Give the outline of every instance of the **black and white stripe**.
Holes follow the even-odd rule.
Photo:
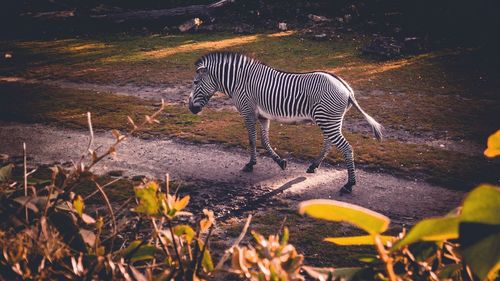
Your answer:
[[[198,113],[204,107],[215,92],[222,92],[228,95],[233,101],[243,118],[248,131],[251,158],[242,170],[250,172],[256,163],[256,122],[261,123],[261,138],[262,144],[282,169],[286,169],[286,160],[282,159],[272,148],[269,141],[269,126],[270,120],[277,120],[281,122],[313,121],[321,128],[324,135],[324,141],[320,154],[308,168],[307,173],[314,173],[329,152],[332,146],[336,146],[343,154],[347,165],[348,177],[348,183],[343,187],[343,191],[350,192],[356,182],[352,147],[344,137],[341,130],[344,116],[351,104],[362,113],[371,126],[376,137],[381,140],[382,126],[361,109],[354,97],[353,91],[346,82],[334,75],[326,72],[292,73],[285,72],[275,69],[247,56],[235,53],[217,52],[205,55],[195,63],[197,71],[194,81],[194,90],[190,96],[189,103],[190,110],[194,113]]]

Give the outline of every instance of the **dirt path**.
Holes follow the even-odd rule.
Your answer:
[[[219,216],[230,217],[243,211],[251,211],[270,204],[277,198],[292,207],[302,200],[314,198],[332,198],[361,205],[386,214],[397,223],[412,223],[423,217],[441,215],[458,205],[465,193],[450,190],[420,182],[409,181],[384,174],[371,173],[357,169],[358,183],[353,194],[340,197],[337,192],[346,179],[346,171],[326,166],[321,168],[317,174],[305,174],[308,164],[289,159],[288,169],[283,171],[268,157],[260,156],[252,174],[239,171],[248,160],[248,153],[238,149],[226,149],[218,145],[206,145],[179,143],[171,140],[131,138],[118,148],[118,158],[106,160],[93,171],[99,174],[105,174],[112,170],[122,170],[125,176],[144,175],[155,178],[162,178],[166,172],[170,173],[172,179],[197,182],[197,188],[189,192],[195,207],[208,207],[218,212]],[[0,152],[12,156],[22,156],[22,142],[26,142],[28,153],[32,157],[31,164],[49,163],[56,161],[63,163],[78,158],[88,143],[88,133],[81,131],[77,131],[36,124],[30,125],[10,123],[0,125]],[[95,147],[108,144],[114,140],[110,133],[96,133]]]

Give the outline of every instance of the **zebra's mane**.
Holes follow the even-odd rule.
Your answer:
[[[212,52],[202,56],[202,57],[195,62],[195,66],[198,67],[205,65],[206,65],[205,62],[212,59],[219,59],[235,61],[239,61],[241,59],[245,59],[246,57],[246,63],[248,64],[252,64],[256,63],[265,65],[263,63],[256,59],[240,53],[234,52]]]

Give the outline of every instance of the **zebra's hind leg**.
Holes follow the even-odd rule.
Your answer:
[[[345,139],[343,135],[340,135],[339,141],[340,142],[336,143],[337,148],[341,151],[344,157],[346,163],[348,175],[348,182],[341,188],[340,193],[342,194],[351,193],[353,187],[356,183],[355,171],[352,148],[348,141]]]
[[[321,165],[322,162],[329,152],[331,150],[332,144],[329,138],[328,137],[324,137],[323,144],[321,149],[320,154],[311,164],[308,168],[306,172],[309,173],[315,173],[317,168]]]
[[[256,148],[256,135],[255,118],[250,116],[246,116],[244,117],[246,126],[248,133],[249,143],[250,147],[249,148],[251,156],[249,162],[243,167],[242,171],[247,172],[252,172],[253,170],[253,166],[257,163],[256,158],[257,153]]]
[[[279,165],[282,170],[285,170],[287,166],[287,161],[281,158],[272,148],[270,144],[269,137],[269,130],[270,120],[266,118],[262,117],[258,117],[261,125],[261,141],[262,145],[269,153],[274,161]]]
[[[332,122],[331,125],[329,121],[318,120],[317,123],[320,127],[326,137],[330,140],[332,144],[336,146],[342,153],[347,166],[348,180],[346,184],[340,190],[341,194],[351,193],[353,187],[356,183],[355,170],[352,147],[342,134],[341,129],[341,121],[337,122],[338,123]]]

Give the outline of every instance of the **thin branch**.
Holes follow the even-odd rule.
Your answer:
[[[181,257],[178,250],[176,241],[175,240],[173,228],[170,219],[168,219],[167,222],[171,234],[173,246],[178,260],[179,262],[179,269],[182,271],[183,275],[185,274],[182,262]]]
[[[103,197],[109,212],[111,217],[112,221],[113,228],[112,237],[114,237],[117,235],[117,228],[116,219],[110,202],[106,194],[101,186],[94,180],[93,181],[97,188],[102,195]],[[111,249],[113,249],[114,243],[114,238],[111,241]]]
[[[384,262],[386,271],[388,275],[389,280],[392,281],[397,281],[401,279],[398,279],[394,271],[392,258],[388,256],[386,250],[383,245],[381,241],[381,239],[379,235],[375,235],[374,238],[375,245],[378,252],[383,262]]]
[[[23,172],[24,178],[24,194],[26,198],[28,195],[28,184],[27,180],[28,176],[27,171],[27,161],[26,148],[26,144],[27,143],[23,142],[23,160],[24,168]],[[28,211],[28,209],[25,205],[25,214],[26,222],[29,222]]]
[[[215,271],[220,270],[226,261],[229,257],[233,250],[233,248],[237,247],[247,233],[250,223],[252,219],[252,215],[250,214],[247,219],[242,231],[231,247],[225,251],[224,255],[222,257],[219,261],[215,268]]]
[[[208,242],[213,230],[214,226],[213,224],[212,224],[206,237],[204,243],[203,248],[201,252],[200,257],[197,262],[196,269],[196,275],[199,275],[200,268],[201,268],[200,266],[204,257],[205,252],[207,247]]]
[[[109,182],[102,186],[100,187],[103,189],[113,184],[122,179],[124,178],[122,177],[115,179]],[[92,197],[96,194],[99,193],[99,190],[96,190],[94,191],[90,194],[85,197],[84,200],[86,200]]]
[[[155,232],[160,243],[160,246],[161,244],[163,250],[167,256],[170,256],[170,252],[169,252],[167,247],[166,246],[163,242],[160,236],[160,231],[156,223],[154,218],[151,218],[153,226],[155,230]]]
[[[150,116],[147,116],[143,122],[138,126],[134,125],[136,124],[131,124],[134,126],[133,129],[128,132],[128,133],[117,138],[114,144],[103,154],[93,159],[92,163],[87,166],[86,169],[87,171],[90,170],[93,166],[104,158],[113,153],[116,151],[116,146],[120,143],[125,140],[136,132],[140,130],[146,125],[152,123],[150,122],[156,120],[156,118],[165,108],[165,103],[163,99],[162,100],[161,105],[160,109],[159,109]]]
[[[77,167],[81,166],[81,164],[90,151],[91,154],[91,148],[94,141],[94,135],[92,123],[91,118],[91,113],[89,112],[87,112],[87,121],[90,135],[89,142],[86,149],[82,154],[78,163],[76,166]]]
[[[170,178],[169,173],[166,173],[165,177],[166,193],[166,194],[170,194],[170,184],[169,186]]]
[[[287,216],[285,216],[284,219],[283,219],[278,232],[278,235],[281,235],[284,229],[286,221],[287,221]]]

